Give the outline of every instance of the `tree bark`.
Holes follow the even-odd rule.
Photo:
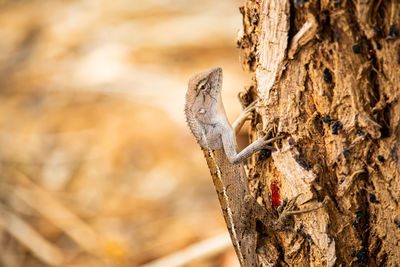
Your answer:
[[[277,142],[277,150],[271,153],[264,151],[252,157],[247,163],[252,194],[277,217],[277,207],[298,196],[297,207],[303,209],[312,207],[326,199],[326,206],[316,211],[295,216],[290,224],[304,235],[288,231],[273,233],[261,225],[258,229],[257,251],[260,263],[269,266],[398,266],[400,262],[400,103],[400,1],[300,0],[293,1],[279,0],[247,0],[241,10],[244,28],[238,44],[241,50],[241,61],[244,68],[254,74],[254,83],[239,95],[244,106],[256,98],[260,98],[251,129],[251,140],[257,138],[256,124],[262,125],[262,131],[271,135],[287,135],[283,142]]]

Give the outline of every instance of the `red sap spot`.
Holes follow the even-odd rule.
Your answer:
[[[270,186],[271,194],[271,201],[273,208],[275,208],[281,206],[280,193],[280,189],[278,181],[273,181]]]
[[[256,3],[259,7],[260,5],[259,0],[256,0]]]

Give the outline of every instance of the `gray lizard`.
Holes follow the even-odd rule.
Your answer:
[[[233,125],[233,128],[228,121],[221,98],[222,78],[222,68],[216,67],[194,75],[190,79],[186,96],[185,112],[188,125],[203,151],[214,182],[227,227],[238,258],[242,267],[257,267],[256,242],[256,220],[260,221],[271,229],[277,231],[287,229],[283,222],[289,215],[311,211],[316,209],[298,211],[284,210],[278,220],[274,218],[250,194],[247,177],[243,165],[244,160],[261,149],[273,149],[269,144],[284,137],[276,137],[268,140],[264,137],[260,137],[238,153],[235,136],[254,109],[255,104],[250,105]],[[297,198],[290,202],[288,207],[292,207]]]

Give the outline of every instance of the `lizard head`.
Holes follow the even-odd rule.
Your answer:
[[[210,127],[216,123],[221,112],[224,112],[221,99],[222,77],[222,69],[218,67],[215,67],[194,75],[190,78],[186,95],[185,111],[187,122],[193,134],[201,146],[204,147],[204,134],[201,133],[206,128]]]

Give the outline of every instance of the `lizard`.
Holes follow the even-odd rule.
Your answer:
[[[311,211],[317,209],[301,210],[289,210],[298,197],[288,203],[278,219],[273,218],[271,214],[252,197],[248,185],[248,179],[245,172],[243,161],[261,149],[275,149],[270,144],[277,140],[282,139],[283,135],[268,140],[264,137],[260,137],[241,151],[237,152],[236,135],[255,108],[254,102],[247,107],[239,118],[231,125],[228,121],[221,97],[222,83],[222,70],[219,66],[193,75],[189,81],[185,102],[185,113],[188,126],[204,153],[217,193],[228,230],[239,261],[242,267],[257,267],[256,240],[256,220],[260,221],[269,228],[277,231],[287,229],[283,222],[291,215]]]

